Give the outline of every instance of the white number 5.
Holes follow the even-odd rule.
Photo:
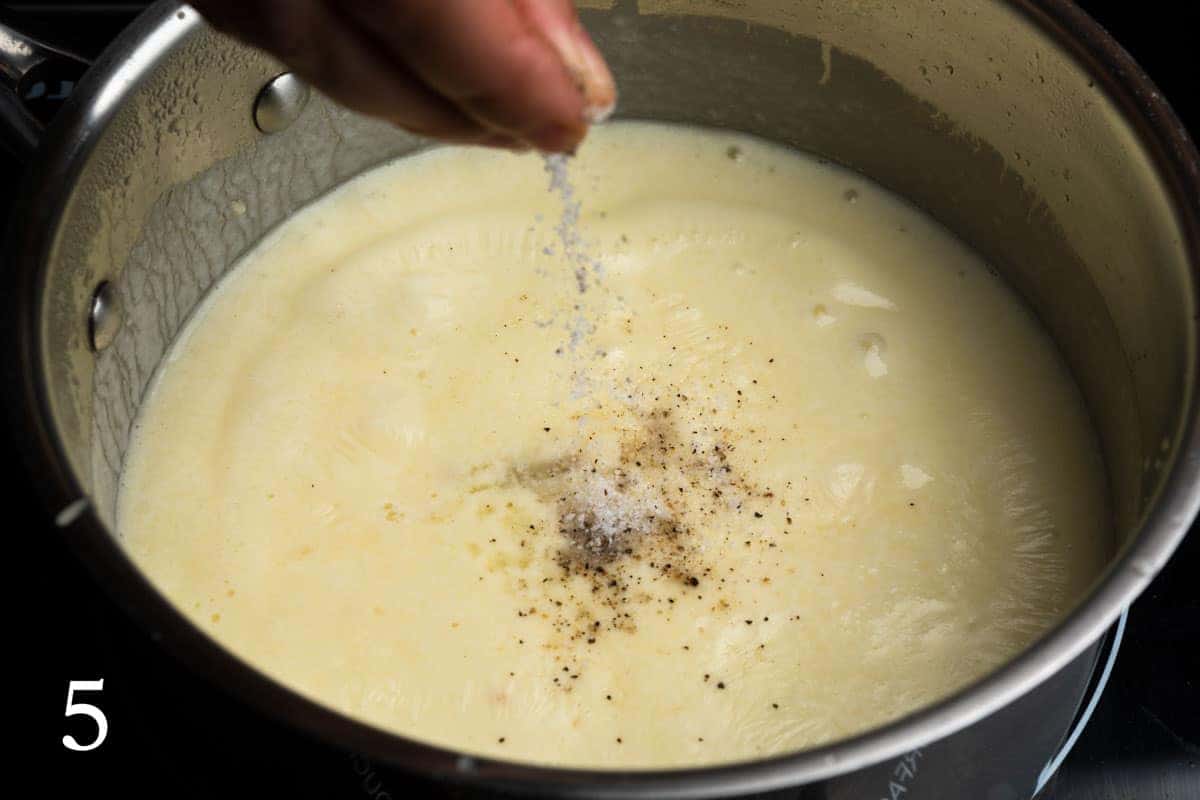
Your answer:
[[[62,741],[64,746],[70,750],[80,752],[90,751],[99,747],[106,739],[108,728],[107,720],[103,712],[96,706],[86,703],[73,702],[75,691],[103,691],[104,680],[100,679],[95,681],[70,681],[69,683],[65,717],[80,715],[87,716],[94,720],[97,727],[97,736],[90,744],[82,745],[71,735],[64,735]]]

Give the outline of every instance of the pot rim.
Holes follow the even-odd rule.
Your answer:
[[[1140,528],[1074,611],[1006,665],[941,701],[880,728],[813,749],[749,762],[675,770],[607,771],[554,768],[479,758],[412,740],[353,719],[306,698],[250,666],[192,624],[140,572],[90,507],[71,520],[64,512],[84,496],[56,431],[42,371],[45,356],[38,336],[43,279],[58,236],[45,222],[59,219],[83,163],[122,102],[173,48],[205,24],[194,10],[176,0],[160,0],[136,19],[103,53],[49,129],[22,189],[29,201],[15,211],[8,236],[11,281],[7,373],[14,430],[51,509],[59,512],[60,533],[117,603],[163,645],[197,672],[268,716],[312,736],[406,770],[448,780],[495,785],[528,792],[567,795],[662,798],[762,792],[818,781],[899,757],[960,730],[1005,706],[1053,675],[1097,640],[1153,579],[1182,540],[1200,506],[1200,433],[1196,386],[1197,325],[1190,322],[1186,394],[1175,458],[1160,492]],[[1178,117],[1146,74],[1103,28],[1069,0],[997,0],[1018,11],[1087,69],[1122,113],[1148,151],[1179,220],[1193,276],[1191,304],[1200,308],[1200,156]]]

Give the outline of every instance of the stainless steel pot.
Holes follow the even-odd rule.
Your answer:
[[[153,638],[250,704],[382,765],[471,785],[559,793],[658,797],[730,794],[809,786],[825,797],[966,796],[953,787],[982,786],[995,797],[1029,796],[1045,769],[991,775],[981,754],[1035,740],[1049,759],[1076,711],[1097,658],[1097,642],[1170,557],[1200,506],[1200,440],[1196,429],[1197,297],[1200,262],[1200,157],[1166,102],[1127,54],[1067,0],[940,0],[936,2],[734,0],[587,0],[582,14],[618,75],[622,115],[740,129],[799,148],[855,168],[921,205],[982,252],[1028,301],[1058,343],[1085,396],[1106,456],[1119,551],[1080,606],[1010,664],[952,697],[883,728],[822,748],[752,763],[676,772],[604,773],[546,769],[472,759],[370,728],[304,699],[247,666],[189,624],[127,559],[110,527],[117,478],[138,404],[156,364],[199,299],[237,258],[289,214],[354,175],[427,143],[352,114],[277,78],[282,66],[207,29],[191,8],[164,0],[145,13],[95,64],[68,105],[40,139],[6,248],[8,393],[31,463],[67,540]],[[0,29],[1,86],[14,87],[41,50],[9,29]],[[33,145],[40,132],[8,94],[0,93],[11,142]]]

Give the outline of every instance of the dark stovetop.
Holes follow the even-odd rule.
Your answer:
[[[136,797],[148,792],[188,797],[209,797],[236,790],[239,795],[269,791],[284,796],[356,797],[378,795],[362,765],[250,717],[233,703],[161,654],[118,612],[69,553],[45,515],[32,504],[28,476],[19,475],[6,482],[8,518],[22,523],[10,528],[15,555],[10,572],[34,578],[10,603],[9,624],[17,627],[18,662],[30,672],[10,685],[31,705],[31,715],[11,726],[31,753],[9,769],[36,779],[42,796],[79,797],[118,790]],[[1181,800],[1200,797],[1200,601],[1194,582],[1200,573],[1200,534],[1193,534],[1143,598],[1134,605],[1111,680],[1090,722],[1043,796],[1047,800]],[[1192,85],[1196,72],[1194,46],[1182,4],[1163,0],[1138,4],[1082,2],[1145,66],[1193,132],[1200,132],[1200,99]],[[88,55],[97,53],[145,3],[70,3],[47,1],[0,4],[18,13],[53,40]],[[101,749],[87,754],[68,753],[61,745],[67,681],[105,678],[104,702],[111,735]],[[261,726],[262,734],[250,750],[222,748],[222,731],[229,723]],[[19,167],[0,152],[0,219],[5,219],[16,191]],[[285,766],[301,759],[329,762],[318,778],[302,787],[288,786]],[[5,442],[4,461],[15,459]]]

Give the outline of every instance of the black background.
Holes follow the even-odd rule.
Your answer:
[[[7,624],[16,629],[6,649],[6,662],[18,668],[7,686],[7,730],[19,740],[18,759],[9,750],[7,780],[30,785],[19,793],[43,797],[87,797],[101,793],[189,797],[270,793],[282,796],[366,797],[348,757],[329,753],[253,717],[154,648],[113,606],[71,555],[41,509],[33,504],[29,477],[19,470],[3,482],[7,540]],[[1200,610],[1200,534],[1194,534],[1133,609],[1112,680],[1088,728],[1044,796],[1049,800],[1188,800],[1200,797]],[[1189,2],[1082,3],[1144,66],[1193,132],[1200,131],[1199,70]],[[0,3],[57,42],[93,56],[144,4]],[[67,753],[60,742],[65,732],[90,737],[88,724],[63,721],[67,681],[105,678],[105,693],[89,699],[102,705],[110,722],[109,738],[99,750],[84,754]],[[317,758],[328,762],[328,780],[297,787],[286,778],[287,764]],[[16,191],[19,166],[0,153],[0,218],[5,218]],[[0,463],[16,463],[6,439]],[[244,734],[233,741],[224,733],[231,725]]]

